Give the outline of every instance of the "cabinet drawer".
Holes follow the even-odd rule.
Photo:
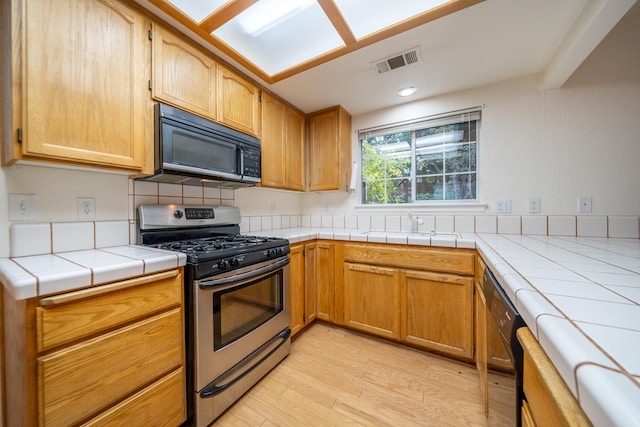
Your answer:
[[[134,426],[169,426],[173,427],[181,424],[186,419],[185,392],[184,380],[185,380],[184,368],[180,368],[129,398],[84,424],[84,427],[125,425]]]
[[[57,346],[99,333],[152,314],[176,306],[180,306],[182,302],[182,275],[180,269],[161,273],[68,293],[40,300],[40,306],[36,308],[37,322],[38,351],[41,352]]]
[[[426,247],[420,249],[408,246],[379,245],[371,244],[345,244],[344,251],[344,261],[364,263],[402,268],[454,273],[466,275],[472,275],[474,271],[474,251],[462,249],[454,249],[450,250]]]
[[[181,308],[176,308],[103,335],[38,358],[37,363],[37,376],[39,393],[40,425],[66,426],[75,424],[112,405],[169,372],[183,365],[183,316]]]

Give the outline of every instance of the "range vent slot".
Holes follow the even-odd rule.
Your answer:
[[[421,61],[420,48],[416,47],[374,62],[374,68],[378,74],[380,74],[410,65]]]

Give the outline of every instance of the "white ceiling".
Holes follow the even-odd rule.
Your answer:
[[[561,86],[633,4],[637,0],[487,0],[467,8],[350,53],[270,85],[259,79],[235,61],[193,34],[192,37],[227,61],[254,78],[267,88],[307,113],[338,104],[354,115],[360,114],[398,104],[532,74],[542,73],[541,85],[545,88],[556,88]],[[371,63],[418,46],[423,61],[382,74],[376,72]],[[190,32],[144,0],[136,0],[141,4],[184,31]],[[418,88],[417,94],[407,98],[398,98],[395,93],[398,89],[410,85]]]

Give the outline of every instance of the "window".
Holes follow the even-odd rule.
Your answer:
[[[359,137],[361,152],[361,176],[362,204],[386,204],[425,203],[439,201],[477,201],[477,146],[480,117],[480,112],[476,110],[459,114],[418,120],[414,122],[361,131]]]

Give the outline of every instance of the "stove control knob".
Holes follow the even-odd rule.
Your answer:
[[[173,214],[174,217],[178,219],[181,219],[183,216],[184,215],[182,211],[178,210],[175,210]]]
[[[232,267],[236,267],[238,266],[240,262],[238,258],[237,257],[233,257],[229,262]]]
[[[222,260],[218,263],[218,267],[220,270],[224,270],[228,268],[230,264],[229,263],[227,260]]]

